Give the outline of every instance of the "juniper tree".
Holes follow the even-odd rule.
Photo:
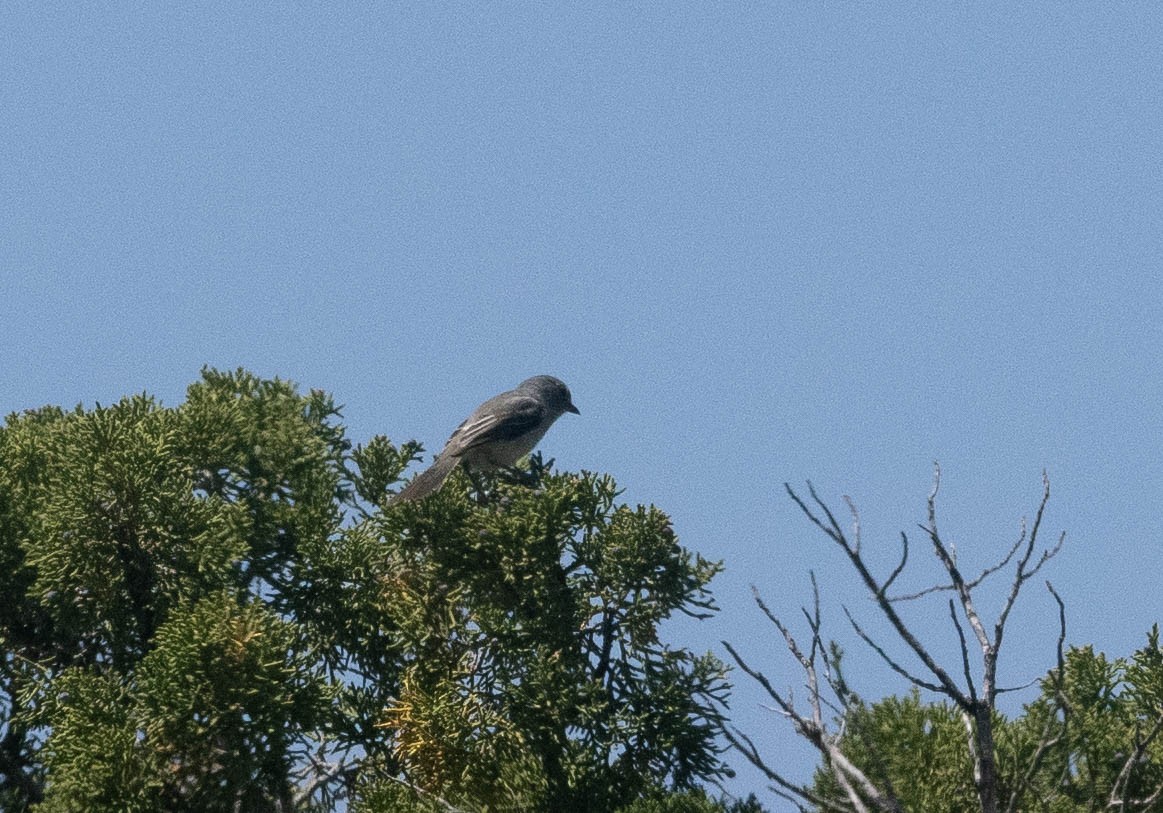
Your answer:
[[[455,476],[441,493],[419,503],[385,507],[387,496],[420,448],[379,437],[353,447],[330,396],[246,373],[206,370],[178,407],[167,407],[144,395],[89,409],[48,407],[12,415],[0,431],[0,808],[58,810],[329,809],[346,797],[352,807],[375,810],[401,804],[488,810],[542,805],[607,808],[724,774],[715,741],[725,697],[724,668],[715,658],[661,643],[658,626],[673,613],[704,614],[714,610],[706,585],[720,567],[682,549],[663,511],[620,504],[611,478],[587,473],[556,473],[532,459],[520,482]]]

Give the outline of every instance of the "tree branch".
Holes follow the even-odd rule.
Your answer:
[[[1163,784],[1147,799],[1139,800],[1132,800],[1128,799],[1130,776],[1135,765],[1140,762],[1149,746],[1163,728],[1163,711],[1154,721],[1151,729],[1145,738],[1138,739],[1132,752],[1126,759],[1112,788],[1107,807],[1120,809],[1125,811],[1135,807],[1148,807],[1163,791]]]
[[[907,535],[902,530],[901,534],[902,546],[902,553],[901,558],[895,569],[891,573],[886,581],[882,584],[882,597],[889,588],[904,569],[908,560],[909,548]]]
[[[972,677],[966,638],[955,609],[954,601],[951,598],[948,603],[949,612],[958,636],[962,661],[964,676],[971,701],[977,703],[977,697],[975,685]]]
[[[853,813],[853,808],[837,804],[814,793],[806,786],[795,783],[787,779],[772,768],[763,760],[752,740],[737,729],[725,728],[723,733],[728,742],[746,758],[752,765],[758,769],[770,780],[796,797],[816,806],[818,809],[832,813]],[[797,805],[800,803],[794,800]]]
[[[788,628],[764,603],[756,588],[752,587],[756,604],[783,635],[787,649],[799,663],[807,678],[808,701],[811,711],[810,719],[797,711],[791,701],[774,688],[763,673],[747,664],[727,641],[722,642],[741,669],[760,684],[777,705],[777,710],[791,720],[796,731],[813,745],[823,756],[837,782],[845,793],[851,806],[839,809],[860,813],[867,813],[866,799],[875,805],[876,809],[890,813],[900,813],[901,808],[895,797],[879,790],[856,765],[851,762],[838,746],[838,736],[829,734],[822,713],[823,704],[815,662],[817,655],[823,651],[820,628],[818,589],[813,575],[814,612],[803,611],[812,632],[811,645],[806,655]],[[750,741],[750,752],[741,748],[751,761],[766,772],[775,782],[775,772],[765,767]],[[807,799],[794,785],[784,780],[781,785]]]
[[[1057,543],[1053,548],[1044,551],[1037,564],[1032,569],[1026,570],[1036,544],[1045,509],[1050,496],[1049,476],[1043,471],[1043,494],[1028,538],[1025,550],[1019,561],[1009,595],[995,625],[994,648],[1000,648],[1006,621],[1024,582],[1036,574],[1042,566],[1059,552],[1065,540],[1065,533],[1061,534]]]
[[[936,662],[907,626],[884,595],[883,588],[872,575],[859,552],[850,545],[831,512],[821,499],[809,481],[808,486],[812,499],[828,519],[829,524],[825,525],[789,485],[785,483],[785,489],[807,517],[844,550],[856,570],[899,636],[917,656],[936,679],[940,687],[934,690],[947,696],[959,705],[965,705],[969,701],[945,670]]]
[[[1024,540],[1026,532],[1024,519],[1023,521],[1021,533],[1002,560],[993,565],[986,568],[975,578],[964,583],[971,590],[976,588],[988,578],[1008,565]],[[913,593],[895,596],[890,599],[895,602],[911,601],[933,593],[956,590],[956,584],[938,584]]]
[[[1060,628],[1057,643],[1057,666],[1053,673],[1053,683],[1055,704],[1048,714],[1038,744],[1025,772],[1012,791],[1006,809],[1006,813],[1017,813],[1019,803],[1025,790],[1031,786],[1034,777],[1041,766],[1047,753],[1065,738],[1069,720],[1069,709],[1064,696],[1065,665],[1064,648],[1066,633],[1065,604],[1048,580],[1046,586],[1058,606],[1059,624]],[[1059,731],[1052,736],[1052,731],[1056,726],[1056,715],[1060,710],[1063,715]]]
[[[889,667],[918,687],[941,694],[947,694],[943,687],[937,684],[926,681],[914,675],[900,665],[878,644],[867,634],[850,613],[846,606],[842,609],[858,636],[878,654]]]
[[[933,485],[927,499],[927,522],[922,526],[949,581],[904,595],[888,596],[888,591],[903,574],[910,556],[908,536],[902,532],[900,557],[885,580],[875,577],[863,557],[860,514],[850,497],[843,498],[852,517],[852,528],[847,533],[809,480],[806,500],[785,483],[786,492],[809,520],[842,550],[895,633],[925,668],[914,673],[870,636],[846,607],[842,608],[855,633],[895,672],[914,686],[949,699],[961,711],[974,772],[974,781],[983,813],[997,813],[1001,806],[993,715],[997,693],[1014,689],[998,689],[996,679],[997,659],[1008,617],[1024,584],[1061,550],[1065,537],[1036,557],[1038,537],[1049,496],[1049,479],[1043,471],[1043,494],[1031,527],[1023,523],[1018,538],[998,561],[968,580],[958,565],[956,548],[942,538],[937,521],[936,499],[941,485],[941,469],[935,463]],[[855,697],[842,680],[835,643],[830,656],[821,636],[819,588],[812,573],[813,605],[802,610],[812,636],[810,647],[801,647],[786,625],[769,609],[753,586],[756,603],[783,636],[785,645],[804,671],[810,711],[797,712],[790,694],[777,691],[762,672],[749,666],[729,643],[722,642],[739,667],[760,685],[775,702],[774,710],[790,719],[796,731],[820,751],[842,797],[821,804],[800,793],[809,789],[771,779],[796,799],[830,811],[899,810],[900,806],[890,785],[883,794],[840,748],[841,734],[828,733],[822,707],[828,706],[844,721]],[[946,603],[959,645],[960,667],[965,683],[962,689],[898,614],[895,604],[943,591],[957,595]],[[1053,678],[1057,708],[1052,708],[1031,759],[1016,786],[1010,786],[1006,813],[1014,813],[1049,753],[1062,741],[1069,714],[1061,691],[1064,674],[1065,609],[1050,583],[1046,584],[1059,607],[1058,668]],[[1011,566],[1015,568],[1002,608],[990,630],[979,612],[973,591],[993,575]],[[976,680],[963,616],[981,651],[982,670]],[[755,764],[763,765],[755,747],[739,735],[729,740]],[[821,695],[817,658],[823,655],[824,679],[840,701],[837,707]],[[1145,748],[1163,729],[1163,715],[1139,748]],[[1127,778],[1118,789],[1125,795]]]

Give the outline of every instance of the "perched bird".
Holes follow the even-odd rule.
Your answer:
[[[493,397],[481,404],[453,433],[430,467],[416,477],[393,498],[392,502],[421,499],[439,490],[458,463],[462,462],[472,469],[487,471],[511,467],[523,456],[531,452],[553,423],[565,412],[580,414],[572,402],[570,391],[562,381],[552,376],[540,375],[525,380],[516,388]]]

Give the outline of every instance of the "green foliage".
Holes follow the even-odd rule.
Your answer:
[[[56,695],[45,710],[53,730],[40,757],[52,767],[51,779],[44,803],[36,810],[83,813],[90,810],[150,811],[163,809],[164,781],[162,760],[142,748],[137,735],[135,705],[127,686],[113,674],[99,674],[73,666],[54,679],[52,688]]]
[[[502,809],[503,800],[518,798],[549,809],[613,809],[664,779],[682,786],[723,771],[714,742],[725,688],[723,666],[714,658],[667,647],[658,639],[658,624],[674,612],[702,613],[711,607],[705,585],[719,568],[679,547],[667,518],[655,508],[616,506],[613,481],[593,475],[548,475],[533,462],[539,488],[495,482],[479,500],[471,497],[466,477],[458,476],[437,496],[417,504],[406,503],[370,520],[355,532],[372,534],[395,579],[383,597],[405,649],[424,654],[406,667],[398,698],[388,706],[384,724],[396,733],[394,753],[413,779],[432,792],[474,808]]]
[[[926,811],[930,813],[959,813],[977,808],[977,796],[974,789],[972,760],[966,745],[966,729],[957,711],[945,703],[923,703],[915,690],[902,697],[889,697],[870,705],[855,700],[845,719],[844,753],[880,788],[891,787],[907,811]],[[839,800],[846,798],[828,770],[820,768],[816,775],[816,791],[826,798]]]
[[[140,710],[138,725],[152,751],[166,760],[167,785],[191,807],[205,809],[225,808],[237,802],[244,809],[258,809],[265,800],[291,797],[285,779],[291,768],[295,729],[310,729],[322,721],[325,693],[309,648],[303,646],[300,631],[259,602],[239,606],[233,596],[223,592],[201,600],[187,613],[173,619],[159,630],[155,646],[137,669],[136,702]]]
[[[350,808],[351,813],[448,813],[449,809],[446,803],[437,797],[430,796],[411,786],[391,779],[381,779],[363,783],[356,789],[355,797]]]
[[[1045,813],[1077,813],[1107,808],[1163,812],[1163,741],[1163,654],[1156,629],[1149,634],[1147,645],[1128,658],[1111,660],[1087,647],[1073,648],[1065,653],[1063,674],[1053,671],[1041,682],[1042,694],[1015,718],[995,717],[998,765],[1003,784],[1000,797],[1005,802],[1018,790],[1017,810]],[[915,690],[904,697],[889,697],[868,706],[856,701],[844,719],[843,752],[880,788],[891,788],[906,810],[956,813],[978,809],[964,723],[958,710],[944,703],[924,703]],[[844,796],[827,769],[818,769],[813,790],[823,798],[843,805]]]
[[[259,603],[240,607],[232,596],[223,592],[203,599],[186,614],[176,616],[159,629],[153,650],[143,659],[131,682],[114,672],[70,667],[52,682],[53,696],[40,713],[51,728],[42,757],[50,769],[45,801],[39,809],[56,811],[191,809],[261,809],[271,799],[291,800],[285,778],[291,767],[290,745],[295,727],[307,726],[321,715],[321,687],[311,663],[297,650],[295,629]]]
[[[617,813],[763,813],[764,810],[753,794],[744,800],[727,801],[711,799],[702,789],[681,792],[657,793],[637,799],[624,807],[618,809]]]
[[[1089,647],[1073,648],[1066,655],[1065,676],[1058,691],[1052,677],[1043,681],[1043,696],[1028,708],[1026,717],[1034,729],[1047,720],[1060,723],[1050,728],[1060,736],[1060,744],[1048,751],[1044,767],[1038,776],[1039,785],[1030,796],[1040,800],[1040,806],[1031,804],[1031,809],[1051,812],[1089,810],[1096,806],[1132,810],[1163,811],[1163,799],[1158,798],[1163,787],[1163,744],[1159,738],[1163,724],[1163,652],[1160,648],[1157,627],[1149,633],[1147,644],[1128,659],[1109,659]],[[1149,805],[1140,803],[1155,798]]]
[[[12,810],[328,809],[347,797],[353,810],[446,809],[449,801],[473,810],[612,809],[669,786],[683,787],[724,773],[715,744],[726,686],[719,661],[661,643],[658,627],[672,613],[703,614],[713,609],[706,585],[720,567],[681,549],[665,515],[655,508],[619,506],[611,479],[589,474],[553,474],[535,458],[518,482],[454,476],[442,492],[422,502],[387,506],[385,495],[420,449],[379,438],[352,449],[330,397],[246,373],[206,370],[179,407],[165,408],[144,394],[90,410],[49,407],[10,416],[0,432],[0,809]]]

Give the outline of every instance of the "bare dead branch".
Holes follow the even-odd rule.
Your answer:
[[[753,741],[738,729],[728,728],[723,733],[728,742],[771,781],[788,792],[822,810],[834,813],[853,813],[853,808],[846,806],[841,806],[812,792],[810,788],[791,781],[769,766],[763,759]]]
[[[948,603],[949,612],[959,639],[963,670],[969,695],[971,701],[976,703],[977,699],[976,688],[972,676],[966,637],[956,612],[954,603],[951,598]]]
[[[845,551],[849,551],[848,543],[829,509],[817,495],[811,481],[807,481],[809,492],[814,500],[820,507],[831,523],[827,526],[822,522],[791,488],[789,484],[785,483],[785,488],[791,497],[811,521],[827,535],[843,547]]]
[[[806,676],[810,719],[796,709],[791,698],[776,690],[761,671],[750,666],[727,641],[721,642],[741,669],[760,684],[777,705],[776,710],[791,720],[796,731],[818,749],[848,799],[849,807],[837,808],[857,813],[867,813],[869,801],[880,811],[900,813],[899,803],[892,794],[885,795],[843,753],[838,744],[839,736],[829,734],[822,711],[827,701],[821,694],[815,660],[824,651],[820,635],[820,619],[818,585],[812,573],[813,593],[813,610],[802,609],[812,634],[810,647],[807,655],[788,627],[773,613],[753,585],[754,599],[762,612],[777,628],[783,636],[787,649],[799,663]],[[762,761],[753,745],[740,732],[734,740],[743,744],[737,746],[758,767]],[[779,774],[767,767],[764,772],[785,789],[804,798],[801,788],[775,778]],[[848,696],[838,694],[843,704]],[[831,671],[825,655],[825,667]],[[843,709],[835,709],[842,717]]]
[[[1019,535],[1004,557],[994,565],[983,570],[979,576],[967,583],[971,589],[977,586],[983,582],[990,576],[1007,566],[1021,546],[1026,536],[1026,524],[1023,518]]]
[[[915,636],[884,595],[883,588],[872,575],[863,559],[850,544],[839,527],[830,511],[820,498],[809,481],[808,486],[812,497],[829,521],[827,526],[785,482],[785,489],[811,522],[821,529],[843,549],[858,573],[899,636],[916,655],[935,678],[940,687],[934,690],[948,697],[959,705],[967,704],[968,699],[945,670],[940,666]],[[935,685],[926,681],[918,684],[926,687]],[[887,657],[882,649],[878,649],[883,657]],[[864,634],[860,633],[862,638],[871,642]]]
[[[952,591],[956,589],[956,586],[951,584],[936,584],[911,593],[895,595],[887,598],[890,601],[896,603],[913,601],[935,593]]]
[[[1000,687],[995,687],[994,691],[995,695],[998,695],[1022,691],[1035,685],[1039,682],[1040,678],[1035,677],[1023,684],[1014,686]]]
[[[1017,813],[1019,804],[1025,791],[1031,784],[1047,753],[1062,741],[1062,735],[1050,736],[1050,729],[1054,721],[1053,714],[1048,719],[1034,755],[1031,759],[1023,776],[1012,792],[1006,808],[1006,813]]]
[[[1125,811],[1137,807],[1148,807],[1148,800],[1132,800],[1128,798],[1128,786],[1131,773],[1135,765],[1140,762],[1149,746],[1163,728],[1163,711],[1155,720],[1146,737],[1136,739],[1135,747],[1126,759],[1112,788],[1107,807],[1112,808],[1120,808]],[[1152,794],[1152,799],[1159,796],[1163,786]]]
[[[812,626],[813,631],[818,633],[820,626],[820,608],[818,584],[814,570],[809,570],[809,577],[813,592],[813,614],[814,622]]]
[[[835,766],[831,773],[848,798],[853,810],[857,813],[868,813],[867,807],[863,802],[855,788],[844,770],[839,768],[839,766]]]
[[[901,534],[902,546],[902,554],[899,562],[882,586],[882,597],[895,580],[903,571],[907,563],[909,550],[907,535],[902,530]]]
[[[1007,566],[1023,542],[1026,534],[1025,522],[1023,519],[1022,527],[1019,537],[1011,547],[1003,559],[993,565],[986,568],[976,577],[965,582],[970,591],[974,589],[995,573]],[[896,602],[911,601],[938,592],[957,590],[956,584],[938,584],[913,593],[894,596],[890,600]],[[886,588],[891,581],[886,583]]]
[[[817,580],[813,571],[809,571],[813,594],[813,611],[809,614],[806,608],[801,608],[812,634],[812,642],[810,660],[814,663],[818,653],[822,651],[822,641],[820,635],[821,627],[819,593]]]
[[[1065,606],[1063,601],[1048,579],[1045,584],[1057,604],[1058,609],[1060,630],[1057,645],[1057,657],[1056,688],[1060,693],[1065,673],[1064,644],[1066,635],[1066,623]]]
[[[1149,809],[1155,804],[1163,793],[1163,783],[1161,783],[1151,795],[1142,799],[1132,801],[1131,804],[1140,809]]]
[[[1050,496],[1049,476],[1043,471],[1043,494],[1023,553],[1019,560],[1009,594],[995,625],[994,646],[999,649],[1004,633],[1004,627],[1009,614],[1025,581],[1037,573],[1044,564],[1056,555],[1061,548],[1065,538],[1064,532],[1054,547],[1044,552],[1038,562],[1032,569],[1027,569],[1036,545],[1045,509]]]
[[[936,521],[936,510],[934,498],[938,488],[935,484],[928,503],[928,525],[925,529],[933,546],[934,551],[950,578],[952,587],[957,593],[965,615],[983,651],[988,652],[991,648],[991,643],[974,605],[970,588],[963,577],[952,553],[942,540],[938,531]],[[936,478],[939,482],[939,469]],[[986,675],[984,680],[988,680],[990,676]]]
[[[848,495],[844,495],[842,498],[848,507],[853,519],[853,530],[852,534],[854,550],[859,554],[861,549],[861,526],[859,513],[853,501]]]
[[[840,705],[831,701],[821,694],[819,699],[822,705],[835,714],[841,721],[840,725],[842,730],[845,724],[844,717],[847,709],[847,705]],[[843,731],[841,730],[841,737]]]
[[[853,792],[853,785],[859,785],[860,790],[878,809],[887,813],[902,813],[901,805],[894,796],[883,793],[868,779],[866,775],[845,756],[832,739],[826,739],[825,743],[828,749],[828,756],[835,769],[832,774],[839,780],[844,777],[842,783],[849,792],[849,797],[856,809],[864,809],[859,803],[857,795]]]
[[[754,599],[764,613],[777,627],[783,635],[788,649],[800,664],[806,675],[808,682],[807,686],[809,703],[812,709],[812,725],[822,736],[824,729],[818,682],[815,666],[815,657],[818,645],[818,635],[813,631],[810,657],[805,655],[787,627],[769,610],[753,585]],[[813,624],[810,615],[809,624]]]
[[[961,715],[966,730],[967,744],[973,766],[975,786],[980,786],[981,782],[981,763],[977,746],[976,732],[972,715],[967,711],[963,711]]]
[[[830,650],[825,649],[821,635],[821,624],[818,586],[814,572],[810,572],[813,591],[813,613],[809,616],[805,610],[813,636],[813,651],[818,651],[822,660],[824,679],[836,698],[837,704],[821,696],[821,701],[843,721],[853,696],[846,684],[841,673],[839,649],[835,642],[830,642]],[[842,729],[839,736],[843,735]]]
[[[784,623],[776,616],[770,610],[763,600],[756,587],[752,584],[753,599],[764,614],[777,628],[781,633],[789,650],[801,665],[807,665],[808,660],[803,654],[794,638]]]
[[[902,532],[900,560],[883,581],[872,574],[862,553],[861,517],[850,497],[842,497],[852,516],[852,527],[847,533],[811,482],[807,483],[809,499],[802,498],[786,483],[785,490],[807,518],[846,554],[851,564],[898,637],[925,668],[914,673],[874,640],[861,626],[846,606],[844,612],[857,635],[896,673],[913,685],[948,698],[962,711],[975,782],[983,813],[995,813],[1001,808],[992,715],[997,693],[1029,687],[997,688],[996,667],[1007,620],[1024,584],[1062,549],[1064,535],[1050,548],[1038,553],[1038,538],[1049,496],[1049,478],[1043,473],[1043,495],[1031,526],[1022,523],[1020,534],[1001,559],[968,580],[959,567],[956,548],[942,538],[937,521],[936,499],[941,487],[941,469],[934,463],[933,485],[927,499],[927,523],[922,526],[949,581],[911,593],[889,597],[888,591],[903,574],[909,559],[909,538]],[[802,646],[755,592],[757,605],[783,636],[786,647],[804,670],[810,710],[796,711],[790,693],[777,692],[763,673],[749,666],[729,644],[722,642],[741,669],[764,688],[776,704],[775,710],[791,719],[798,733],[818,748],[845,799],[832,799],[821,809],[851,811],[901,809],[891,788],[883,794],[845,755],[839,746],[849,702],[854,696],[841,679],[837,652],[829,654],[822,640],[819,589],[812,573],[813,604],[801,609],[811,632],[810,646]],[[948,611],[958,638],[964,688],[937,662],[896,611],[895,603],[947,591],[957,597],[948,601]],[[1063,696],[1065,621],[1064,605],[1051,585],[1046,584],[1059,607],[1058,669],[1054,678],[1057,707],[1050,710],[1032,758],[1016,786],[1012,786],[1005,810],[1014,813],[1045,759],[1063,739],[1070,714]],[[975,604],[974,590],[991,576],[1012,566],[1014,574],[1000,612],[988,630]],[[975,679],[963,617],[981,649],[982,665],[979,679]],[[829,733],[822,713],[825,706],[841,719],[841,734]],[[783,785],[772,779],[799,807],[808,798],[796,792],[791,783]],[[819,669],[838,700],[838,706],[820,694]],[[1163,731],[1163,715],[1138,748],[1144,748]],[[750,742],[736,746],[753,761],[763,762]],[[1112,805],[1117,799],[1116,789],[1125,797],[1129,779],[1112,791]],[[1138,804],[1124,798],[1119,805]],[[1152,797],[1163,795],[1163,785]]]
[[[1036,575],[1043,565],[1055,556],[1056,556],[1063,546],[1065,539],[1065,531],[1059,535],[1059,538],[1053,547],[1044,551],[1037,564],[1026,573],[1027,578]]]
[[[1006,813],[1017,813],[1018,806],[1026,789],[1030,787],[1047,754],[1065,738],[1069,722],[1069,709],[1063,692],[1065,675],[1064,645],[1066,634],[1066,619],[1064,602],[1048,580],[1045,585],[1058,606],[1059,624],[1059,633],[1056,652],[1057,658],[1057,665],[1052,677],[1054,689],[1055,706],[1048,714],[1037,747],[1027,766],[1024,774],[1012,791],[1006,809]],[[1058,711],[1063,714],[1060,722],[1057,718]]]
[[[804,803],[789,793],[773,785],[769,785],[767,789],[774,794],[794,804],[799,813],[813,813],[810,809],[804,805]]]
[[[928,682],[914,675],[900,665],[878,644],[863,630],[846,607],[843,607],[845,614],[858,636],[880,656],[890,668],[917,686],[937,693],[949,695],[941,685]]]
[[[752,586],[755,601],[764,614],[779,630],[784,638],[786,647],[801,665],[807,678],[808,703],[811,709],[811,718],[810,722],[796,711],[790,698],[786,698],[772,687],[769,691],[785,715],[791,718],[798,730],[810,739],[817,737],[821,743],[826,734],[826,728],[823,716],[823,705],[827,705],[834,710],[840,712],[823,697],[820,691],[816,665],[816,659],[822,648],[819,632],[820,627],[818,590],[813,573],[814,612],[809,614],[806,608],[802,610],[812,631],[811,645],[808,656],[804,654],[798,643],[784,623],[769,610],[756,588]],[[728,645],[728,649],[738,661],[738,656]],[[747,672],[747,667],[740,661],[740,666]]]
[[[720,641],[743,671],[750,677],[760,684],[781,710],[791,718],[796,725],[797,731],[807,722],[797,714],[789,701],[778,691],[772,685],[766,676],[760,671],[749,666],[732,646],[726,641]],[[806,736],[811,732],[801,731]]]

